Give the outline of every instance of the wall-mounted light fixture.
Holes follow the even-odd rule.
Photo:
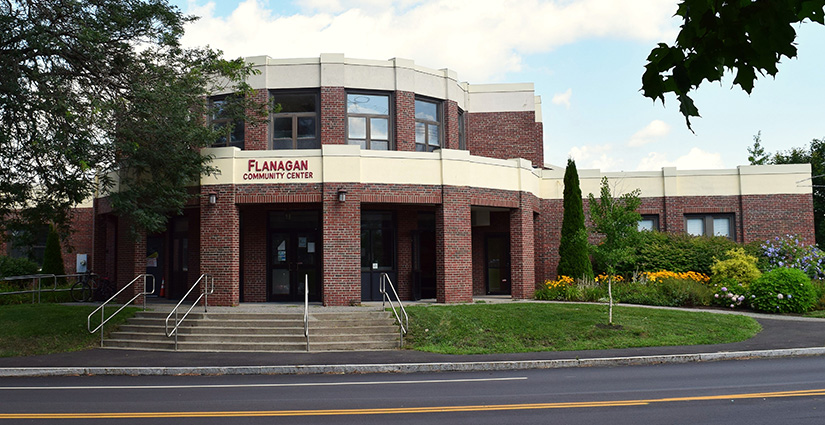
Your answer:
[[[211,205],[215,205],[217,202],[217,194],[215,193],[210,193],[208,196],[208,203]]]
[[[339,202],[345,202],[346,200],[347,190],[344,188],[339,188],[337,192]]]

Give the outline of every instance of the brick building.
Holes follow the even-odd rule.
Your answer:
[[[501,294],[517,298],[531,298],[536,284],[555,276],[562,214],[563,168],[544,164],[540,101],[530,84],[473,85],[460,82],[452,71],[427,69],[402,58],[385,61],[358,60],[327,54],[311,59],[277,60],[266,57],[248,58],[262,72],[249,80],[260,100],[281,105],[265,125],[240,124],[205,153],[213,156],[220,175],[203,178],[183,216],[171,218],[166,233],[142,235],[137,242],[127,236],[127,225],[112,213],[105,198],[95,200],[94,239],[86,245],[95,271],[124,283],[146,271],[165,281],[168,298],[179,298],[203,272],[216,277],[216,294],[210,300],[227,306],[245,302],[289,301],[302,299],[301,282],[308,279],[311,299],[333,306],[379,299],[379,275],[388,273],[403,299],[434,298],[440,303],[468,302],[478,295]],[[668,168],[655,172],[611,173],[580,169],[582,193],[597,193],[602,174],[623,189],[642,189],[642,226],[667,231],[723,235],[742,243],[787,233],[799,234],[806,242],[813,243],[812,189],[796,183],[811,176],[809,165],[781,166],[745,166],[730,170],[684,171]]]

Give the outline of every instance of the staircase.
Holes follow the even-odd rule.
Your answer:
[[[179,329],[177,351],[223,352],[265,352],[306,351],[307,347],[304,333],[303,312],[296,309],[291,312],[265,312],[231,311],[216,309],[207,313],[192,311]],[[310,312],[309,319],[310,351],[381,350],[397,349],[399,345],[399,328],[388,312],[379,310],[357,311],[341,311],[318,308]],[[104,341],[103,348],[150,350],[175,350],[174,336],[170,338],[165,336],[165,319],[169,312],[157,311],[139,312]]]

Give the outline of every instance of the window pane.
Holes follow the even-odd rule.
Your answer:
[[[638,222],[637,230],[642,231],[650,231],[654,230],[654,224],[652,219],[643,219]]]
[[[348,122],[349,123],[348,132],[349,138],[354,139],[366,139],[366,118],[360,117],[349,117]]]
[[[370,135],[372,140],[389,140],[388,125],[388,120],[384,118],[370,118]]]
[[[432,121],[438,121],[437,110],[437,104],[435,103],[416,100],[415,103],[415,118],[418,119]]]
[[[370,148],[373,150],[389,150],[389,142],[387,141],[380,141],[372,140],[370,143]]]
[[[320,140],[316,138],[311,139],[298,139],[297,144],[297,149],[320,149],[321,145]]]
[[[704,235],[704,218],[688,218],[686,221],[687,233],[696,236],[700,236]]]
[[[428,142],[430,146],[441,147],[440,141],[440,137],[439,128],[437,125],[428,125],[428,131],[429,135],[428,138]]]
[[[273,118],[273,138],[277,139],[286,138],[292,138],[292,117],[282,117],[280,118]]]
[[[361,149],[366,149],[366,140],[354,140],[350,139],[347,143],[351,145],[360,145]]]
[[[212,118],[215,119],[224,118],[227,114],[224,108],[226,101],[224,100],[215,100],[212,102],[213,110],[213,114]]]
[[[313,94],[280,94],[282,95],[275,94],[273,97],[273,104],[277,104],[281,106],[279,113],[310,112],[316,112],[316,96]]]
[[[297,136],[299,138],[316,138],[316,122],[315,117],[298,117],[297,120],[298,121]]]
[[[272,145],[272,149],[293,149],[293,142],[291,138],[287,139],[274,139]]]
[[[731,237],[731,224],[729,218],[713,218],[713,226],[714,236],[718,236]]]
[[[419,144],[426,144],[426,124],[417,122],[415,124],[415,142]]]
[[[381,95],[349,94],[347,96],[347,111],[350,113],[368,114],[383,115],[389,115],[389,97]]]

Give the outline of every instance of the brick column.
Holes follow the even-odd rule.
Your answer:
[[[323,265],[323,305],[328,306],[340,306],[361,301],[360,249],[361,245],[360,229],[361,225],[361,207],[359,194],[352,184],[336,183],[325,183],[323,194],[323,241],[322,245],[324,254]],[[337,191],[343,187],[348,191],[345,202],[339,201]]]
[[[266,150],[269,148],[268,131],[268,116],[259,122],[251,122],[247,121],[244,123],[245,127],[244,134],[244,150]],[[264,89],[258,89],[253,92],[251,101],[260,104],[268,104],[269,101],[268,90]],[[251,110],[246,112],[251,116]]]
[[[201,187],[200,208],[200,272],[209,274],[214,278],[215,286],[215,293],[209,296],[209,305],[236,306],[239,302],[239,272],[240,268],[239,247],[239,212],[234,200],[234,185],[213,185]],[[213,205],[209,204],[209,195],[213,193],[217,195],[217,203]]]
[[[534,224],[532,202],[528,199],[528,195],[521,193],[521,207],[510,212],[510,244],[511,266],[511,295],[513,299],[532,299],[535,287]]]
[[[454,101],[451,100],[443,102],[444,128],[444,147],[450,149],[459,149],[458,120],[458,104]]]
[[[415,97],[414,93],[405,91],[395,91],[395,123],[396,129],[395,134],[396,146],[396,150],[401,151],[415,151]]]
[[[346,144],[346,93],[344,87],[321,87],[321,92],[320,96],[321,102],[320,112],[321,136],[321,143],[325,145],[328,144]]]
[[[436,253],[437,281],[436,286],[437,302],[448,303],[471,302],[473,298],[472,293],[472,263],[470,197],[466,187],[454,187],[444,186],[443,191],[443,200],[436,213]]]
[[[133,280],[137,275],[146,273],[146,237],[145,232],[141,231],[136,234],[132,232],[128,220],[123,217],[118,217],[117,234],[117,256],[116,283],[119,289]],[[142,281],[140,284],[135,284],[128,290],[121,294],[123,302],[143,291]],[[142,303],[142,299],[137,299],[135,303]]]

